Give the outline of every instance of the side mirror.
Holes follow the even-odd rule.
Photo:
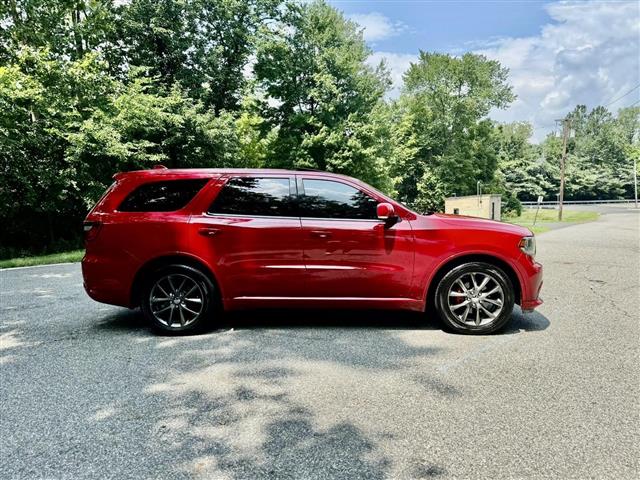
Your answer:
[[[377,215],[378,219],[387,221],[388,220],[396,217],[395,211],[393,205],[385,202],[386,203],[379,203],[377,206]]]

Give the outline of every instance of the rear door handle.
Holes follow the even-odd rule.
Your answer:
[[[220,233],[221,233],[220,229],[214,228],[200,228],[198,231],[199,234],[205,236],[214,236]]]
[[[331,236],[331,232],[330,231],[318,230],[313,230],[309,233],[311,233],[311,235],[315,237],[325,239],[323,238],[328,238]]]

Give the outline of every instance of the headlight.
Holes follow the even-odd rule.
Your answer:
[[[536,253],[536,247],[535,236],[529,236],[521,238],[519,244],[520,249],[526,254],[533,258]]]

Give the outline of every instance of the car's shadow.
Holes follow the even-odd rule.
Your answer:
[[[222,314],[210,328],[205,329],[203,333],[210,333],[216,330],[241,329],[249,330],[258,329],[369,329],[392,330],[442,330],[442,325],[433,315],[417,312],[380,310],[282,309],[260,309],[235,311]],[[502,329],[494,334],[512,334],[545,330],[550,325],[550,321],[540,313],[536,312],[524,314],[517,305],[513,311],[511,321]],[[139,310],[122,310],[104,319],[99,325],[102,330],[127,330],[148,329],[147,323]]]
[[[264,310],[232,311],[224,315],[221,324],[227,327],[243,329],[284,328],[323,328],[356,329],[364,328],[375,329],[435,329],[440,328],[438,324],[431,321],[422,314],[414,312],[400,311],[378,310],[288,309],[274,309]]]

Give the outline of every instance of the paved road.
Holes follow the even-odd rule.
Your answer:
[[[83,294],[78,264],[0,272],[0,478],[115,478],[325,479],[512,478],[638,478],[640,453],[639,370],[639,214],[631,211],[602,217],[596,222],[545,233],[539,237],[539,259],[546,265],[545,304],[535,315],[516,314],[508,330],[496,336],[470,337],[447,334],[417,315],[393,313],[245,313],[228,319],[236,326],[193,337],[166,338],[150,333],[137,313],[94,303]]]

